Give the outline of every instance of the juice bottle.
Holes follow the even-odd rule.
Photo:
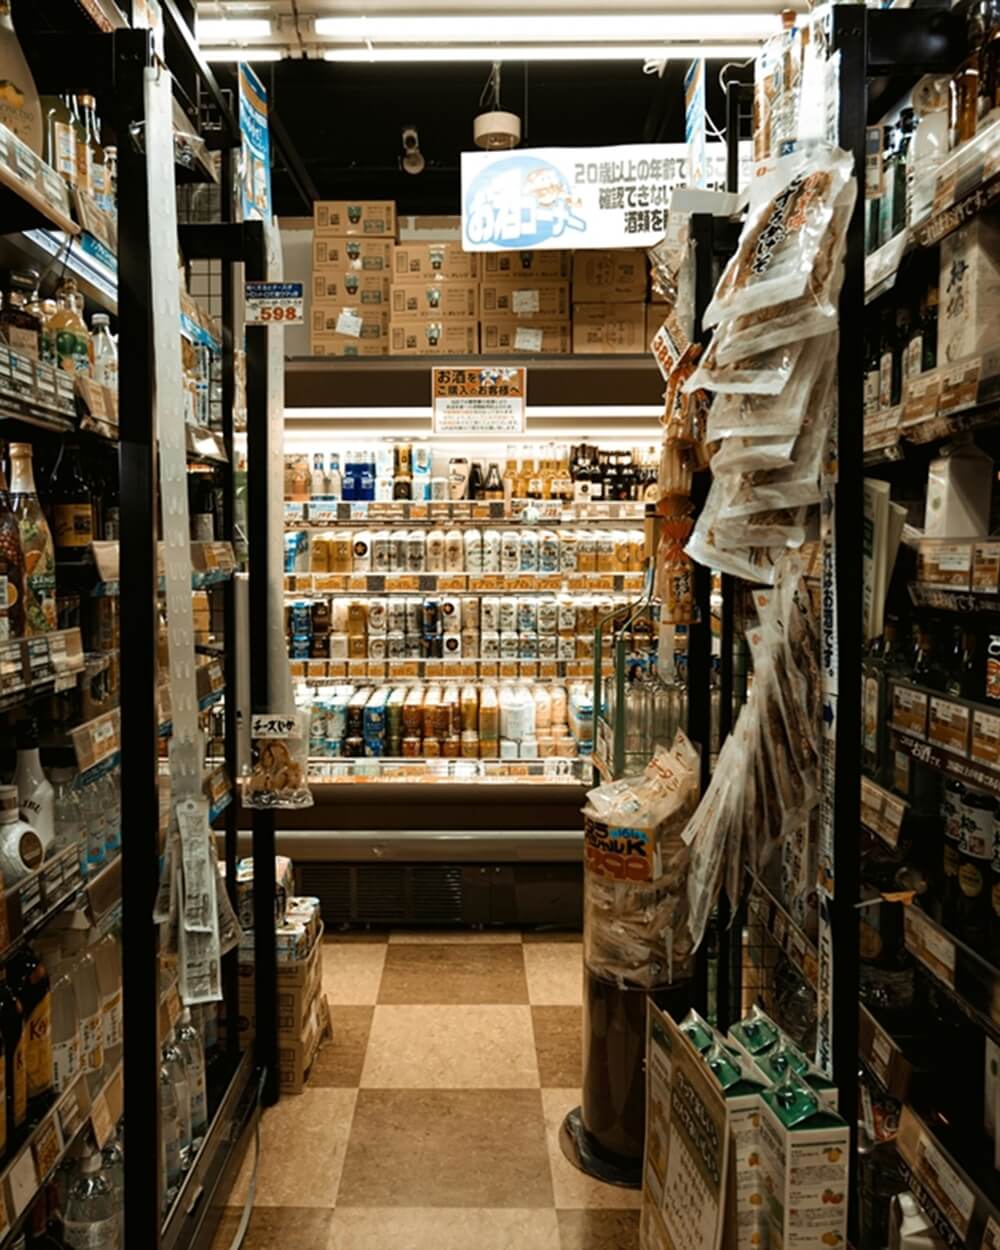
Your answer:
[[[12,511],[18,522],[25,569],[24,595],[25,633],[29,636],[43,634],[56,628],[55,580],[55,548],[52,535],[40,504],[34,482],[31,444],[15,443],[10,446]]]
[[[54,339],[56,362],[60,369],[88,377],[90,369],[90,346],[89,335],[83,317],[83,300],[73,279],[65,279],[57,295],[57,308],[49,322],[49,327]]]

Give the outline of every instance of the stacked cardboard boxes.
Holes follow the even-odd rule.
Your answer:
[[[646,337],[648,266],[645,252],[640,249],[577,251],[573,259],[573,315],[572,348],[574,354],[612,354],[639,353],[645,350],[648,342]]]
[[[428,355],[477,354],[479,349],[478,321],[479,311],[479,258],[477,254],[464,252],[459,241],[401,243],[395,248],[391,308],[390,352],[394,355]]]
[[[565,251],[487,253],[483,257],[483,274],[480,293],[480,310],[482,349],[484,353],[568,353],[570,349],[570,281],[573,254]]]
[[[312,299],[310,311],[311,347],[313,355],[360,356],[381,356],[389,351],[390,304],[394,240],[396,236],[396,207],[393,201],[373,201],[354,204],[336,201],[318,201],[314,206],[313,267]]]

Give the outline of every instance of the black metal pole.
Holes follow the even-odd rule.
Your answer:
[[[861,770],[860,747],[861,704],[859,682],[862,656],[863,450],[863,325],[865,253],[862,192],[858,197],[848,230],[845,273],[839,309],[840,335],[838,366],[838,474],[834,492],[836,664],[839,676],[835,699],[835,791],[832,797],[835,894],[830,904],[834,960],[832,984],[833,1074],[838,1086],[840,1110],[851,1129],[851,1230],[857,1229],[857,1166],[859,931],[856,907],[860,885],[859,807]],[[854,154],[854,172],[863,189],[867,100],[867,12],[863,6],[836,6],[833,11],[834,45],[841,55],[839,129],[840,146]]]
[[[247,326],[247,387],[250,673],[251,713],[268,712],[270,697],[268,598],[271,573],[268,524],[270,463],[272,454],[280,454],[280,448],[270,448],[268,400],[268,330],[266,326]],[[277,1065],[276,983],[277,974],[274,929],[274,900],[275,812],[255,809],[252,816],[252,838],[254,865],[254,908],[257,1029],[255,1043],[258,1063],[265,1073],[263,1105],[273,1105],[279,1098],[279,1077]],[[246,277],[249,281],[264,279],[266,272],[265,237],[261,222],[245,223]]]
[[[145,30],[115,32],[115,131],[124,139],[119,145],[118,307],[120,343],[119,395],[122,414],[120,454],[121,687],[128,694],[121,702],[122,825],[129,833],[122,846],[123,990],[125,1007],[124,1110],[129,1149],[125,1163],[125,1236],[129,1246],[158,1247],[161,1225],[159,980],[158,932],[152,920],[159,873],[157,654],[158,625],[157,528],[157,450],[155,429],[149,207],[145,156],[129,139],[131,125],[145,122],[144,70],[151,62],[151,38]]]

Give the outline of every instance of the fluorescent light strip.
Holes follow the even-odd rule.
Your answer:
[[[273,31],[270,19],[242,18],[206,19],[197,18],[195,27],[198,43],[207,42],[269,37]]]
[[[324,52],[324,60],[337,63],[468,62],[616,61],[621,60],[654,61],[702,59],[744,60],[757,56],[759,45],[749,43],[720,45],[693,43],[689,45],[670,44],[658,45],[544,45],[416,46],[329,49]]]
[[[285,409],[285,420],[301,421],[412,420],[431,420],[432,407],[373,406],[369,407],[305,407]],[[603,419],[616,421],[620,418],[644,419],[649,418],[659,419],[663,411],[663,405],[537,405],[527,404],[526,413],[529,420],[542,421],[550,419]]]
[[[690,40],[764,38],[780,29],[780,17],[775,13],[736,12],[729,14],[563,14],[533,15],[511,14],[503,16],[504,25],[519,41],[540,43],[557,42]],[[496,17],[462,15],[390,16],[319,17],[314,24],[317,35],[345,41],[385,41],[393,44],[442,42],[460,44],[488,43],[496,40],[498,21]]]
[[[201,48],[202,54],[207,62],[218,63],[229,62],[238,63],[243,62],[256,63],[281,61],[287,55],[283,49],[244,47],[235,47]]]

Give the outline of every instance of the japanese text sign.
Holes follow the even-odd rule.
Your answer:
[[[433,429],[435,433],[491,433],[514,434],[524,432],[526,411],[526,367],[477,366],[434,368],[432,377]]]

